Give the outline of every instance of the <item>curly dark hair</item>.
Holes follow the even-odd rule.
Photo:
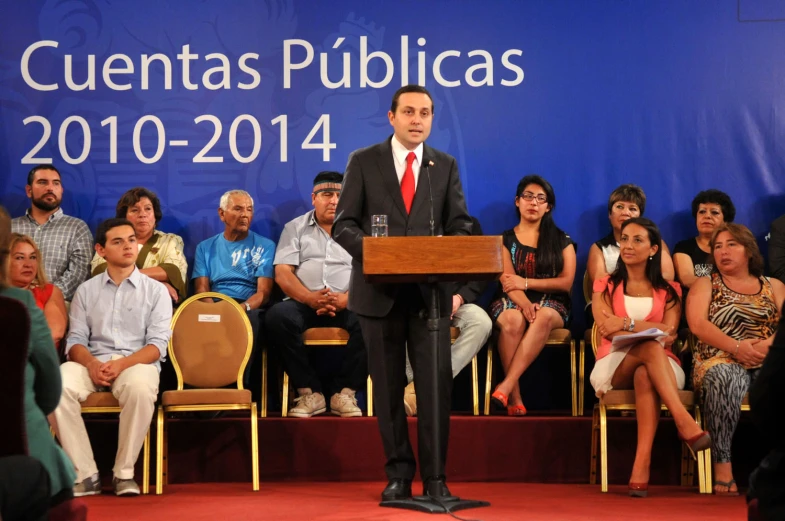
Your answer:
[[[700,204],[715,204],[719,205],[722,211],[724,221],[729,223],[734,221],[736,213],[735,207],[730,197],[725,193],[719,190],[713,189],[709,189],[698,193],[692,201],[691,205],[692,215],[696,220]]]
[[[154,192],[142,187],[136,187],[129,190],[122,195],[116,206],[116,217],[126,219],[129,208],[136,204],[143,198],[147,198],[152,202],[156,226],[162,218],[162,213],[159,199]]]

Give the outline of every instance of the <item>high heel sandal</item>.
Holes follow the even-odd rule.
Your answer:
[[[502,408],[506,408],[508,403],[508,396],[497,389],[491,394],[491,400],[495,406]]]
[[[636,497],[643,498],[647,497],[648,489],[648,483],[639,483],[629,482],[628,487],[628,492],[630,497]]]
[[[527,414],[527,410],[523,404],[519,404],[521,405],[507,406],[507,416],[523,416]]]
[[[711,448],[711,439],[708,431],[702,431],[702,432],[688,439],[684,438],[680,432],[678,435],[679,439],[685,443],[694,459],[697,459],[696,455],[697,453]]]

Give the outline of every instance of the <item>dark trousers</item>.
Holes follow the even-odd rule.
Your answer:
[[[272,306],[266,314],[265,329],[270,343],[280,354],[284,367],[290,378],[294,388],[311,388],[313,392],[323,392],[321,383],[316,372],[309,362],[307,347],[303,344],[302,335],[308,328],[323,327],[343,328],[349,332],[349,340],[343,352],[343,361],[339,373],[333,380],[328,396],[345,388],[356,390],[364,388],[368,373],[366,352],[361,330],[356,315],[347,310],[337,313],[334,318],[327,315],[319,315],[310,307],[294,300],[286,300]]]
[[[262,308],[249,310],[247,314],[253,333],[253,346],[251,356],[246,366],[243,379],[244,388],[252,390],[253,399],[258,403],[261,398],[261,370],[262,356],[261,356],[264,333],[265,313],[268,308]]]
[[[751,475],[748,497],[758,499],[758,509],[763,520],[770,521],[785,521],[785,440],[781,423],[785,408],[782,398],[785,391],[785,319],[781,319],[775,339],[750,391],[750,403],[753,420],[763,436],[761,441],[768,442],[772,449]]]
[[[50,481],[47,473],[40,461],[28,456],[19,455],[0,458],[0,519],[7,521],[45,521],[48,517],[50,501]]]
[[[440,398],[438,402],[430,391],[436,355],[431,346],[424,311],[425,305],[419,289],[416,285],[401,286],[401,291],[390,313],[381,318],[358,315],[368,350],[369,369],[373,382],[374,406],[387,460],[385,469],[388,479],[400,478],[413,479],[417,467],[408,434],[407,419],[403,402],[404,390],[407,383],[405,371],[407,346],[414,374],[418,415],[417,420],[420,469],[422,479],[444,476],[449,434],[449,420],[452,386],[452,372],[450,352],[450,317],[442,317],[439,322],[438,369],[438,383]],[[440,452],[435,454],[431,435],[438,424],[440,431]]]

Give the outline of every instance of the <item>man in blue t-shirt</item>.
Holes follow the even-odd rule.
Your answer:
[[[254,347],[251,361],[246,368],[245,383],[256,393],[256,386],[251,387],[248,379],[260,348],[261,328],[264,306],[268,303],[273,286],[275,245],[272,241],[251,231],[250,227],[254,210],[252,197],[247,192],[240,190],[230,190],[220,198],[219,216],[225,227],[223,232],[202,242],[197,246],[193,274],[196,293],[213,291],[224,294],[238,301],[246,310],[253,329],[254,339]],[[253,374],[259,374],[254,369]]]

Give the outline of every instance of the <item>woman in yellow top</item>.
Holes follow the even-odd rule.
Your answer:
[[[187,263],[183,251],[184,247],[182,238],[177,235],[160,232],[154,228],[162,217],[160,202],[155,193],[140,186],[129,190],[118,200],[115,217],[127,219],[133,224],[140,250],[136,265],[142,273],[161,282],[166,286],[174,303],[180,302],[186,295]],[[96,254],[91,262],[92,276],[98,275],[106,270],[105,260]]]

